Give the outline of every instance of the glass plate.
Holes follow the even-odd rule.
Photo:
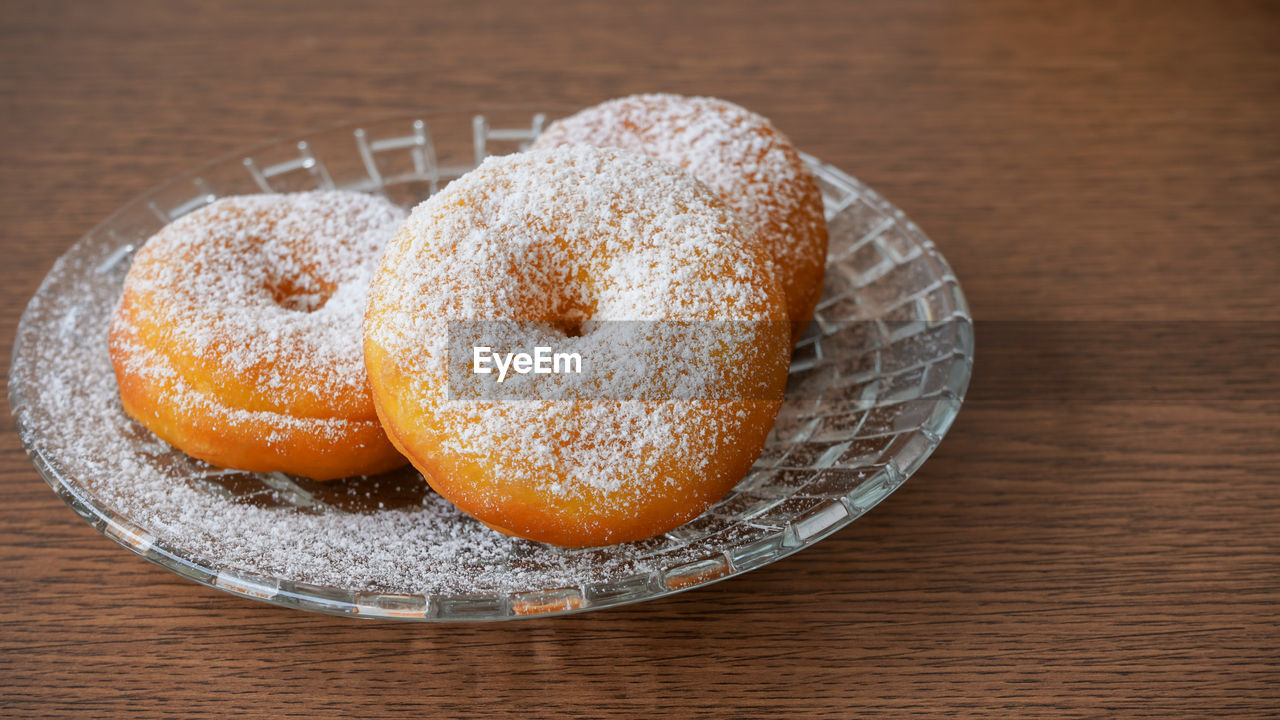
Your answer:
[[[973,326],[958,280],[933,245],[903,213],[846,173],[806,156],[821,185],[831,237],[823,300],[793,358],[786,400],[763,454],[743,482],[702,516],[658,538],[608,547],[568,550],[497,535],[454,510],[410,471],[330,483],[221,470],[192,459],[158,441],[122,412],[106,348],[106,330],[133,250],[166,223],[223,195],[336,187],[381,193],[407,208],[473,167],[487,154],[520,151],[541,131],[547,116],[527,110],[424,113],[328,130],[253,148],[171,180],[136,199],[101,223],[58,260],[29,304],[17,332],[9,387],[11,407],[24,445],[44,479],[75,512],[124,548],[195,582],[274,604],[335,614],[426,621],[496,620],[587,611],[666,596],[764,566],[819,541],[867,512],[911,476],[938,445],[961,406],[972,368]]]

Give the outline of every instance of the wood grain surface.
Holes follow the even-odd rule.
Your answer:
[[[1277,4],[1234,2],[603,2],[120,3],[7,0],[0,8],[0,253],[0,356],[5,368],[19,314],[56,257],[107,214],[154,183],[238,147],[310,129],[415,109],[508,102],[584,105],[635,91],[719,94],[768,115],[804,149],[857,175],[907,211],[935,240],[962,279],[977,320],[977,364],[970,394],[950,435],[916,477],[870,514],[814,548],[740,578],[657,602],[574,617],[488,626],[426,626],[351,621],[274,608],[190,584],[123,551],[74,516],[42,482],[21,449],[8,413],[0,413],[0,710],[10,717],[1275,717],[1280,707],[1280,33]]]

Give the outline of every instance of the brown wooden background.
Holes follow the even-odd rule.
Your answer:
[[[0,356],[5,364],[20,311],[55,258],[106,214],[152,184],[237,147],[282,135],[411,109],[499,102],[587,104],[631,92],[656,90],[722,95],[770,116],[803,148],[856,174],[905,209],[932,235],[961,276],[978,320],[978,365],[967,402],[949,438],[915,478],[871,514],[815,548],[741,578],[663,601],[577,617],[492,626],[416,626],[348,621],[272,608],[189,584],[122,551],[75,517],[40,480],[20,447],[7,411],[0,420],[0,712],[14,716],[726,717],[745,716],[1267,717],[1280,707],[1280,114],[1280,11],[1275,4],[1232,2],[924,2],[802,3],[406,2],[84,3],[7,1],[0,8],[0,254]]]

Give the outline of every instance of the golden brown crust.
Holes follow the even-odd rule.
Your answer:
[[[283,472],[321,480],[384,472],[405,463],[378,423],[359,354],[358,337],[364,289],[341,285],[363,281],[338,263],[379,250],[382,243],[371,236],[339,253],[325,253],[312,245],[333,242],[345,232],[372,234],[380,222],[397,220],[403,215],[384,201],[344,192],[318,196],[259,196],[227,198],[169,225],[144,246],[133,263],[112,322],[109,345],[124,410],[163,440],[195,457],[219,466],[258,472]],[[277,295],[282,286],[296,295],[300,288],[318,288],[327,294],[312,304],[324,307],[332,294],[356,293],[361,297],[341,297],[325,313],[331,317],[302,318]],[[340,356],[313,350],[335,340],[312,329],[332,323],[348,325],[356,375],[344,371]],[[267,273],[260,265],[270,261],[279,265]]]

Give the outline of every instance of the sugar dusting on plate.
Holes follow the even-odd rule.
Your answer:
[[[288,491],[272,487],[272,479],[245,474],[232,490],[218,481],[226,472],[189,458],[160,441],[123,413],[107,348],[108,325],[129,263],[103,263],[118,247],[99,247],[93,252],[71,252],[58,261],[28,309],[11,378],[11,392],[24,441],[99,503],[134,524],[172,552],[214,570],[228,569],[359,592],[459,594],[519,592],[607,582],[706,557],[709,546],[682,547],[679,541],[664,538],[601,549],[570,551],[499,535],[463,514],[425,488],[418,501],[377,509],[378,481],[360,480],[359,487],[375,496],[364,510],[344,509],[333,504],[296,508]],[[724,532],[745,537],[768,534],[760,528],[744,527]],[[735,544],[726,535],[722,547]]]
[[[892,373],[929,365],[926,387],[936,379],[967,382],[970,350],[952,341],[904,354],[882,353],[876,319],[914,299],[952,292],[963,307],[963,298],[952,277],[939,277],[921,255],[936,256],[916,231],[896,233],[904,247],[887,254],[878,274],[866,276],[853,249],[872,217],[894,224],[891,208],[850,177],[827,166],[822,175],[838,213],[832,222],[832,263],[828,269],[827,318],[858,317],[859,323],[823,327],[822,355],[815,360],[816,345],[802,346],[782,414],[757,468],[721,505],[667,535],[646,542],[567,552],[494,534],[437,499],[414,475],[295,486],[283,478],[230,474],[185,458],[130,421],[120,407],[106,347],[107,324],[125,276],[131,246],[157,227],[147,201],[183,190],[187,179],[179,178],[116,213],[58,260],[28,307],[18,330],[10,377],[10,401],[23,442],[50,483],[101,513],[126,519],[134,527],[102,529],[140,552],[154,544],[209,570],[235,569],[273,579],[314,583],[352,592],[421,593],[461,596],[485,593],[513,594],[573,587],[588,598],[643,599],[723,575],[731,554],[733,572],[764,566],[797,546],[781,546],[782,530],[823,501],[802,491],[856,491],[855,516],[896,488],[868,467],[819,470],[817,462],[844,446],[855,461],[894,436],[837,441],[823,431],[849,436],[861,425],[877,383]],[[912,432],[910,444],[888,443],[879,461],[893,461],[909,450],[915,458],[936,446],[936,436]],[[892,406],[872,409],[887,433],[908,429]],[[333,174],[340,187],[365,181],[366,177]],[[945,298],[936,321],[959,317]],[[829,383],[837,370],[855,382],[840,388]],[[254,589],[252,581],[228,580],[224,587]],[[418,191],[391,184],[393,194],[417,197]],[[243,171],[239,158],[213,169]]]

